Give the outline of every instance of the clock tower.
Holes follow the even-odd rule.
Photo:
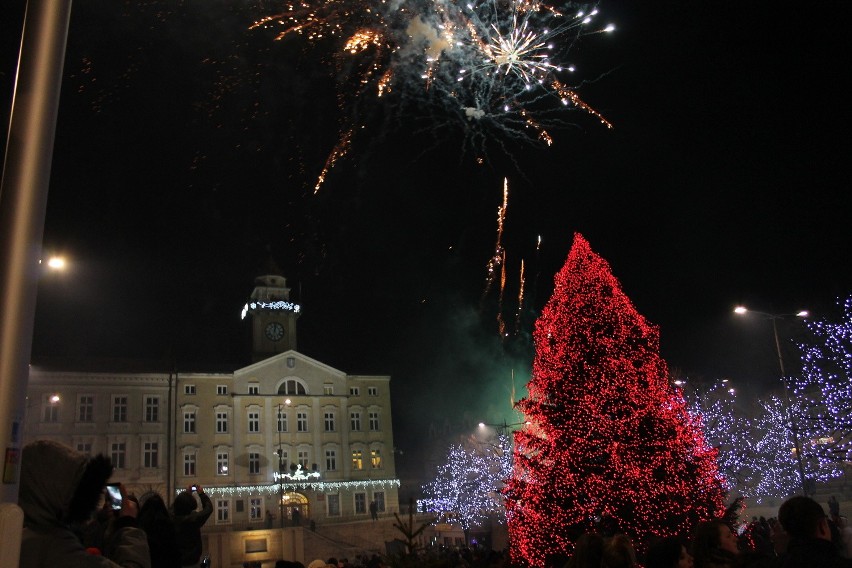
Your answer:
[[[286,278],[278,275],[266,275],[257,277],[249,301],[243,309],[243,318],[251,317],[252,335],[252,361],[256,362],[288,350],[296,350],[296,322],[301,312],[301,306],[290,301],[290,289],[286,285]]]

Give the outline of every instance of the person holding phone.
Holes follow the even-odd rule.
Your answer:
[[[20,475],[19,506],[24,510],[24,526],[21,543],[20,568],[53,568],[59,566],[70,568],[150,568],[149,548],[145,533],[136,526],[138,506],[133,499],[129,499],[121,485],[116,488],[121,500],[120,506],[112,512],[99,554],[87,549],[75,528],[89,525],[99,504],[105,493],[105,487],[113,469],[109,458],[102,455],[90,457],[54,441],[41,440],[28,444],[22,451]]]
[[[181,552],[181,565],[185,568],[189,567],[194,568],[199,567],[202,553],[202,546],[201,529],[213,512],[213,504],[200,485],[192,484],[175,498],[172,507],[172,514],[178,539],[178,546]],[[201,506],[199,510],[199,500]]]

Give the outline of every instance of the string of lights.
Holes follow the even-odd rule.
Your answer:
[[[370,480],[338,481],[308,481],[297,483],[283,483],[283,490],[287,492],[308,490],[326,493],[336,493],[342,490],[353,489],[384,488],[400,487],[400,479],[372,479]],[[273,484],[243,485],[212,486],[204,488],[205,493],[211,496],[234,497],[243,497],[266,494],[272,495],[278,493],[282,486],[277,483]],[[176,494],[181,494],[182,490],[176,490]]]
[[[647,538],[689,534],[699,521],[717,517],[724,511],[725,485],[716,463],[717,452],[706,443],[699,424],[693,420],[679,391],[669,387],[667,364],[659,355],[659,331],[636,311],[604,259],[594,253],[586,240],[577,234],[565,264],[555,278],[554,291],[536,323],[534,334],[536,352],[527,396],[517,404],[529,423],[515,434],[514,471],[505,491],[512,559],[539,568],[554,553],[569,555],[578,536],[584,532],[622,532],[632,536],[640,549]]]

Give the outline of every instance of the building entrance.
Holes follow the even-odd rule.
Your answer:
[[[283,493],[281,501],[283,517],[290,526],[300,526],[304,520],[309,518],[309,503],[307,497],[299,493],[293,492]]]

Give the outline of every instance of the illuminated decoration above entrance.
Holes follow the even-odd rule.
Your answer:
[[[261,310],[280,311],[284,311],[296,313],[300,313],[301,309],[300,305],[292,302],[284,301],[265,302],[259,301],[254,301],[245,305],[241,313],[241,319],[245,319],[245,318],[249,311]]]
[[[310,481],[312,479],[319,479],[321,474],[317,471],[307,471],[303,469],[301,464],[296,464],[296,468],[290,473],[279,474],[278,472],[273,472],[273,476],[276,481],[286,481],[299,483],[300,482]]]

